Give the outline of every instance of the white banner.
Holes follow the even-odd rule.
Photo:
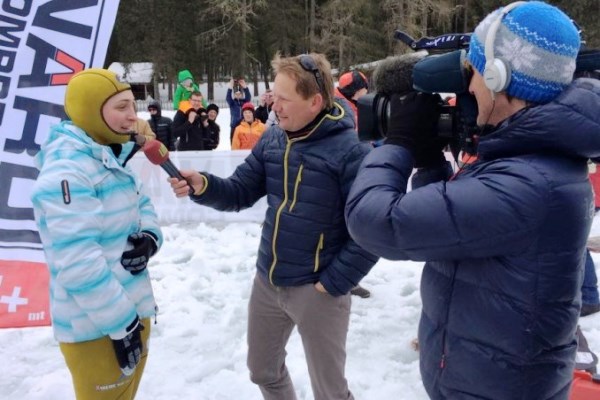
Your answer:
[[[262,198],[251,208],[238,212],[222,212],[194,203],[188,198],[176,198],[167,180],[168,176],[161,167],[151,164],[141,151],[129,161],[130,165],[140,176],[156,210],[161,223],[211,222],[218,221],[230,222],[235,221],[248,221],[259,222],[263,221],[266,209],[266,197]],[[236,151],[196,151],[170,152],[170,160],[180,169],[191,169],[199,171],[205,171],[217,176],[225,178],[230,176],[238,165],[243,162],[250,152],[249,150],[238,150]]]
[[[30,197],[31,189],[38,173],[33,163],[33,158],[46,138],[50,127],[64,118],[63,101],[66,83],[73,74],[89,67],[102,67],[119,4],[118,0],[43,1],[39,0],[0,0],[0,253],[0,328],[10,318],[12,326],[48,324],[49,320],[46,312],[37,309],[28,315],[20,310],[31,306],[26,288],[7,275],[16,270],[19,263],[43,262],[40,239],[35,225]],[[20,313],[26,316],[23,322],[15,322],[14,313]]]

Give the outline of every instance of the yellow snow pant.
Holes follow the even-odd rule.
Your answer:
[[[148,354],[148,342],[151,324],[150,317],[142,320],[145,329],[141,333],[143,351],[140,361],[132,375],[126,377],[121,371],[115,355],[111,339],[107,336],[94,340],[75,343],[60,343],[60,348],[71,374],[77,400],[133,400],[141,380]]]

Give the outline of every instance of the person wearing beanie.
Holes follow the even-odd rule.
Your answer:
[[[129,85],[120,81],[113,71],[91,68],[73,75],[66,88],[64,106],[68,119],[53,127],[35,159],[39,174],[31,193],[34,214],[50,274],[50,306],[54,334],[72,376],[76,400],[107,399],[133,399],[141,379],[148,353],[148,340],[151,329],[150,319],[157,308],[146,267],[149,259],[159,250],[163,239],[157,216],[140,180],[127,163],[139,146],[129,138],[137,120],[134,97]]]
[[[252,97],[249,89],[244,79],[235,80],[232,78],[229,83],[226,95],[226,100],[229,106],[230,112],[230,140],[232,143],[235,129],[243,118],[242,113],[242,105],[248,102],[250,102]]]
[[[219,113],[219,108],[216,104],[212,103],[208,105],[206,109],[208,114],[208,121],[211,126],[216,133],[216,137],[220,139],[220,126],[217,122],[217,117]]]
[[[250,102],[248,102],[242,105],[242,109],[243,119],[235,129],[231,147],[232,150],[248,150],[253,148],[267,127],[258,119],[254,117],[255,110],[254,105]]]
[[[216,104],[212,103],[206,107],[208,113],[209,119],[216,122],[217,117],[219,113],[219,108]]]
[[[425,261],[421,282],[422,313],[419,326],[420,370],[423,384],[430,399],[568,400],[577,352],[576,330],[579,316],[586,242],[593,218],[594,198],[588,177],[587,160],[600,157],[600,81],[587,78],[572,79],[581,38],[572,20],[558,8],[538,0],[508,4],[485,17],[471,36],[466,66],[473,71],[468,88],[478,105],[477,125],[479,130],[476,162],[462,166],[449,180],[435,172],[444,167],[443,145],[436,135],[441,100],[438,95],[410,92],[390,99],[390,122],[385,144],[372,150],[363,162],[349,194],[345,214],[351,236],[361,247],[387,259]],[[415,167],[431,178],[407,191],[408,179]]]
[[[173,133],[175,140],[175,149],[179,151],[196,150],[214,150],[219,145],[219,134],[220,130],[217,124],[208,118],[208,113],[206,109],[202,107],[202,95],[198,92],[193,92],[190,98],[190,107],[186,110],[179,109],[174,116],[173,125]]]
[[[365,75],[359,71],[355,70],[344,73],[340,76],[335,93],[337,97],[346,101],[346,102],[353,112],[355,123],[355,128],[358,129],[358,118],[357,99],[368,93],[368,81]]]
[[[156,135],[156,139],[162,142],[168,150],[174,150],[174,141],[172,133],[172,122],[171,118],[162,116],[161,105],[160,101],[154,100],[148,104],[148,111],[150,114],[150,119],[147,120],[152,130]]]

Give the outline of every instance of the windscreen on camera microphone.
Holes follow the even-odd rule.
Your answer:
[[[373,74],[373,82],[376,91],[388,95],[395,93],[404,93],[413,90],[413,69],[417,62],[427,55],[425,52],[418,52],[399,56],[389,57],[381,61],[378,65]]]
[[[458,94],[467,92],[471,76],[465,66],[466,50],[457,50],[452,52],[439,55],[433,55],[420,60],[414,67],[412,76],[414,90],[430,93],[454,93]]]
[[[392,96],[402,94],[413,90],[412,73],[413,68],[417,62],[427,55],[425,52],[416,52],[399,56],[389,57],[379,62],[373,74],[373,80],[375,92],[362,96],[357,100],[358,118],[358,131],[359,139],[363,141],[371,141],[378,140],[387,136],[387,129],[391,112],[390,107],[390,99]]]
[[[167,149],[161,141],[155,140],[147,140],[143,148],[144,153],[151,163],[161,166],[170,177],[176,178],[180,180],[184,180],[183,176],[180,173],[176,166],[170,161],[169,157],[169,153]]]

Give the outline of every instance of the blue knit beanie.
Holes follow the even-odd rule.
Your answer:
[[[576,57],[580,47],[580,37],[577,29],[571,19],[559,9],[544,2],[530,1],[516,7],[503,17],[495,38],[493,52],[495,58],[502,59],[510,68],[510,83],[505,92],[510,96],[536,103],[548,103],[561,93],[572,80],[576,64]],[[500,8],[487,16],[476,28],[471,38],[467,59],[482,75],[485,68],[485,43],[491,23],[502,13]]]

